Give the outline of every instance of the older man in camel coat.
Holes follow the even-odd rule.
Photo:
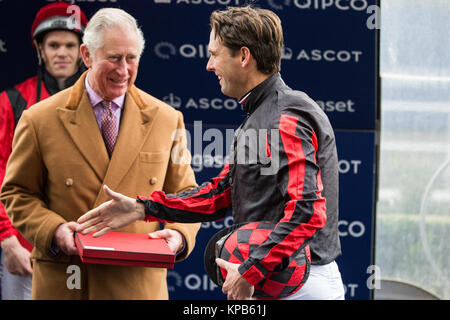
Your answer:
[[[1,197],[12,223],[35,247],[32,253],[33,269],[32,299],[168,299],[166,269],[83,264],[77,254],[73,237],[77,219],[84,213],[107,200],[101,188],[105,184],[131,197],[141,194],[149,194],[155,190],[176,193],[197,186],[189,161],[190,155],[184,142],[184,125],[181,113],[134,86],[140,57],[144,44],[142,33],[131,16],[120,9],[102,9],[93,16],[86,30],[81,52],[85,63],[89,69],[74,85],[25,111],[16,129],[12,153],[7,166]],[[193,249],[199,224],[182,224],[166,223],[161,231],[159,223],[135,222],[120,232],[147,233],[155,232],[153,236],[165,238],[177,255],[177,260],[184,259]],[[79,270],[79,286],[70,285],[70,276],[74,270]]]

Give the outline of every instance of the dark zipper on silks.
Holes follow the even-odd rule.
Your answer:
[[[246,123],[250,117],[251,116],[248,112],[247,115],[247,116],[240,126],[238,127],[237,131],[239,131],[238,134],[235,135],[233,142],[233,162],[230,174],[230,184],[231,190],[233,187],[234,177],[234,173],[236,169],[237,159],[237,143],[238,139],[241,134],[241,133],[240,129],[243,128]]]

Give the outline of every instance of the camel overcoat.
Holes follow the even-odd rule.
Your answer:
[[[82,214],[108,200],[101,188],[105,183],[112,189],[131,197],[139,195],[149,196],[153,190],[162,190],[168,193],[177,193],[196,186],[194,174],[188,161],[175,161],[171,155],[176,155],[185,160],[191,158],[183,138],[184,126],[182,114],[166,104],[133,86],[127,92],[116,145],[110,160],[84,85],[86,73],[80,77],[75,85],[35,105],[23,113],[15,131],[12,153],[8,162],[2,190],[1,199],[13,224],[35,247],[32,253],[33,265],[32,299],[168,299],[166,269],[83,264],[78,256],[68,256],[62,253],[55,256],[50,250],[55,230],[60,224],[78,219]],[[192,251],[200,224],[177,224],[167,223],[163,227],[177,230],[185,236],[187,250],[177,260],[184,259]],[[124,232],[147,233],[160,229],[160,223],[138,221],[118,231]]]

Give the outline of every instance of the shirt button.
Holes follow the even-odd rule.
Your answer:
[[[65,184],[67,187],[71,187],[73,184],[73,179],[69,178],[65,180]]]
[[[156,184],[157,180],[157,179],[158,178],[154,177],[149,180],[149,181],[151,185],[152,185]]]

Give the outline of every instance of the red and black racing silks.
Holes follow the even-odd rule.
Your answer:
[[[0,185],[2,184],[5,174],[7,161],[11,152],[14,130],[24,110],[28,109],[32,105],[36,103],[37,81],[37,75],[15,86],[0,93]],[[3,204],[0,203],[0,242],[13,235],[17,236],[22,245],[31,251],[32,245],[22,237],[18,231],[12,226],[11,222],[6,214]],[[47,90],[42,85],[41,94],[41,98],[45,99],[50,96]]]
[[[278,72],[255,88],[244,102],[243,108],[248,113],[248,117],[236,132],[230,155],[230,161],[218,176],[194,189],[173,195],[167,195],[160,191],[156,191],[144,202],[149,221],[201,222],[222,219],[231,207],[234,223],[261,221],[272,221],[277,225],[264,243],[260,244],[240,266],[238,271],[254,286],[268,273],[288,265],[292,261],[291,257],[308,243],[311,248],[312,264],[327,264],[341,254],[337,229],[338,213],[338,178],[337,155],[333,130],[326,116],[317,104],[304,93],[292,90],[284,84]]]
[[[139,200],[144,200],[146,211],[151,213],[158,212],[159,216],[153,215],[147,215],[146,221],[175,221],[188,223],[220,220],[224,218],[231,205],[231,190],[229,165],[227,164],[220,173],[218,177],[212,178],[210,182],[206,182],[196,188],[179,193],[174,195],[170,194],[167,195],[163,192],[153,192],[151,196],[151,201],[145,197],[138,196]]]

